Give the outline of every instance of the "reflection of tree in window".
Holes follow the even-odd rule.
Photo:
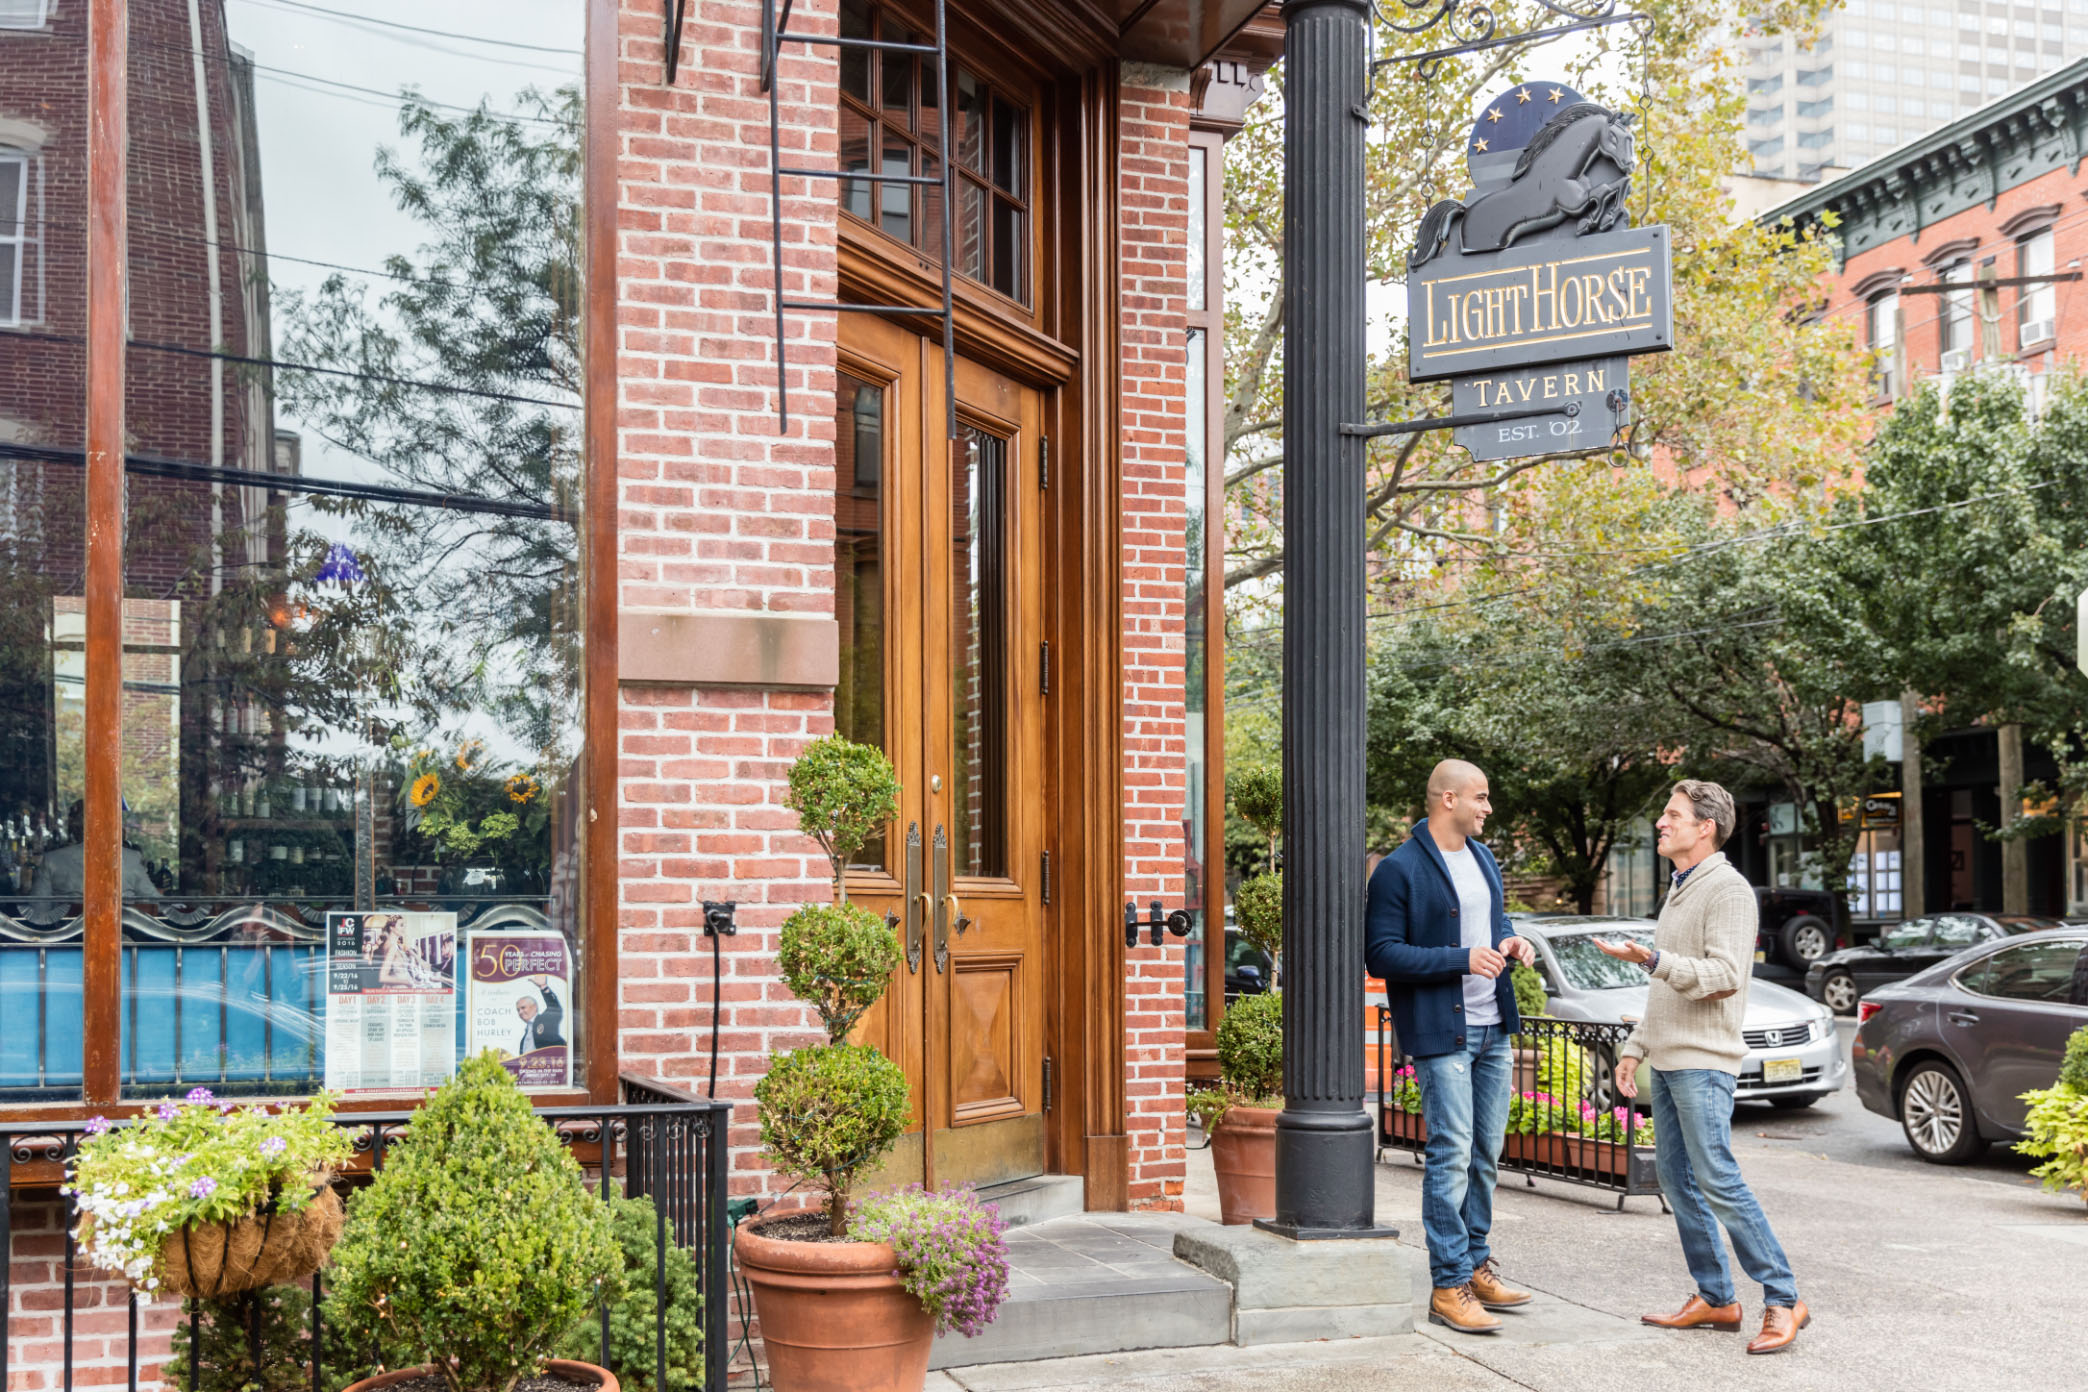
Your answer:
[[[953,784],[950,805],[957,823],[953,839],[956,874],[976,876],[1005,875],[1006,759],[1006,597],[1004,516],[1006,441],[966,426],[961,460],[952,472],[951,524],[953,553],[951,575],[952,612],[947,641],[952,666]]]
[[[835,597],[840,656],[834,712],[835,732],[857,743],[886,749],[884,705],[883,475],[885,391],[841,371],[836,391]],[[862,848],[856,862],[870,868],[886,864],[882,833]]]

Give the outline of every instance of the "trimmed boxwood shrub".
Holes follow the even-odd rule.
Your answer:
[[[782,926],[778,961],[782,978],[794,996],[815,1006],[832,1042],[841,1042],[860,1015],[881,998],[902,956],[897,934],[873,913],[857,905],[843,904],[809,904],[797,908]]]
[[[848,1193],[858,1173],[882,1160],[909,1123],[909,1090],[903,1070],[873,1047],[839,1044],[809,1046],[776,1056],[754,1089],[763,1148],[777,1168],[825,1191],[831,1235],[841,1237],[847,1233]]]
[[[622,1298],[623,1264],[608,1206],[587,1187],[578,1164],[490,1051],[466,1061],[418,1112],[369,1187],[354,1197],[335,1256],[327,1307],[350,1307],[350,1318],[373,1329],[384,1353],[432,1365],[453,1392],[510,1392],[521,1378],[534,1375],[599,1301]]]
[[[1228,1006],[1216,1035],[1217,1060],[1221,1076],[1235,1105],[1272,1106],[1281,1100],[1283,1081],[1283,1033],[1281,993],[1274,992],[1244,997]]]
[[[616,1240],[623,1261],[623,1295],[610,1304],[610,1340],[606,1366],[630,1392],[656,1392],[655,1282],[658,1232],[655,1207],[648,1197],[618,1197],[610,1202]],[[666,1299],[666,1392],[683,1392],[702,1383],[704,1341],[703,1306],[696,1256],[676,1243],[670,1223],[665,1246],[664,1280]],[[591,1363],[602,1361],[599,1322],[591,1317],[582,1321],[568,1336],[557,1356]]]

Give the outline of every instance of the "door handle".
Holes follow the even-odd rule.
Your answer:
[[[1977,1013],[1965,1010],[1952,1010],[1947,1013],[1947,1018],[1954,1024],[1961,1026],[1970,1026],[1979,1023],[1980,1018]]]
[[[933,834],[931,870],[933,878],[933,955],[935,967],[939,974],[945,970],[948,961],[951,916],[957,898],[950,889],[950,850],[945,828],[939,823]]]
[[[973,924],[972,920],[962,912],[960,900],[955,893],[945,895],[945,904],[946,910],[954,924],[955,930],[960,936]]]
[[[905,900],[906,960],[911,973],[918,974],[923,952],[927,894],[922,888],[923,848],[919,825],[915,822],[909,824],[906,841],[904,894]]]

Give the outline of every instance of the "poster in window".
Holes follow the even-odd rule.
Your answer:
[[[439,1085],[455,1070],[457,1029],[455,965],[456,917],[454,913],[335,913],[327,915],[326,1088],[341,1092],[416,1090]]]
[[[472,1055],[491,1048],[523,1088],[569,1087],[572,1080],[572,1051],[569,1039],[572,970],[567,943],[559,932],[488,930],[468,935],[467,1047]]]

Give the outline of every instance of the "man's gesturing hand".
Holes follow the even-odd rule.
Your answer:
[[[1635,964],[1651,961],[1652,951],[1640,943],[1629,939],[1614,943],[1601,938],[1592,938],[1593,945],[1607,955]]]
[[[1469,950],[1469,974],[1490,978],[1496,977],[1504,968],[1506,960],[1500,952],[1485,946],[1476,946]]]
[[[1531,967],[1535,967],[1535,951],[1533,946],[1528,940],[1512,936],[1502,940],[1499,950],[1506,957]]]
[[[1637,1057],[1628,1057],[1618,1060],[1615,1071],[1615,1081],[1618,1092],[1626,1098],[1637,1098],[1638,1092],[1635,1078],[1639,1063]]]

